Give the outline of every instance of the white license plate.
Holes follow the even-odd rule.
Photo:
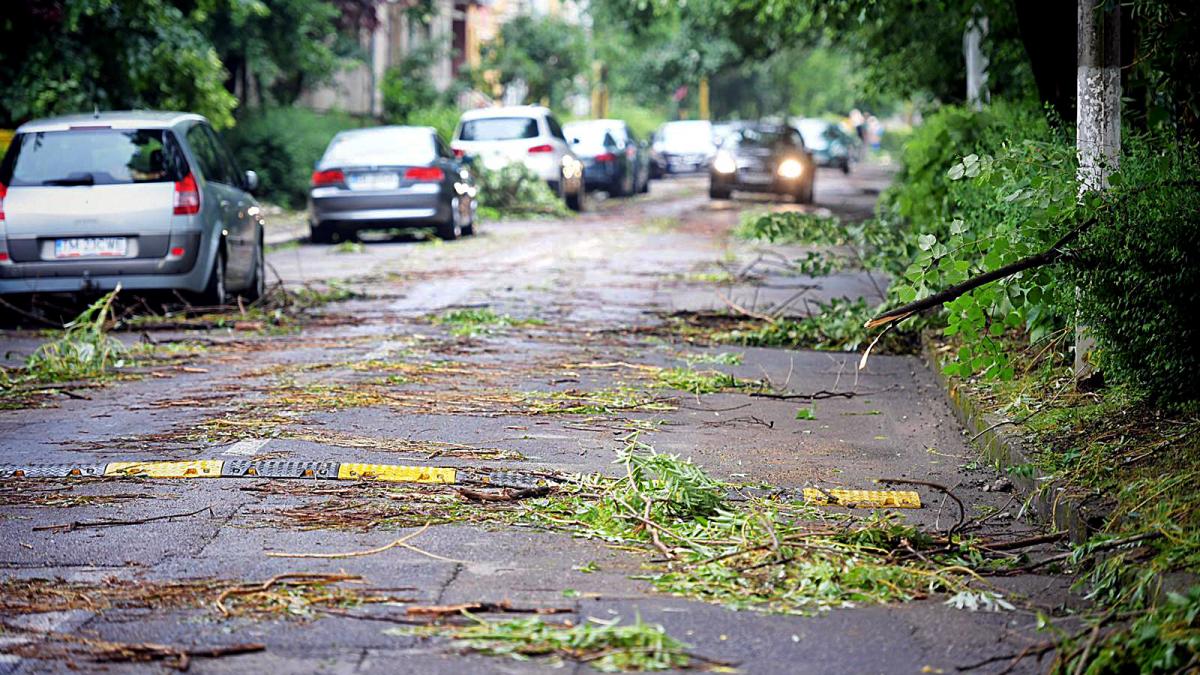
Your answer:
[[[759,185],[772,183],[773,175],[766,173],[743,173],[741,176],[741,180],[746,183]]]
[[[375,191],[394,190],[399,187],[399,175],[395,173],[364,173],[360,174],[351,174],[348,178],[348,185],[351,190]]]
[[[57,259],[103,257],[124,257],[127,253],[127,237],[94,237],[92,238],[81,238],[59,239],[55,240],[54,255]]]

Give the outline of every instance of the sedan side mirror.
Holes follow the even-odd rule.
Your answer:
[[[256,172],[251,170],[246,170],[244,178],[244,184],[247,191],[253,194],[258,190],[260,183],[259,178]]]

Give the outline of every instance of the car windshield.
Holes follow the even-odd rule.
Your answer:
[[[62,186],[127,184],[177,181],[182,177],[184,163],[177,150],[171,134],[159,129],[135,129],[127,130],[105,128],[25,133],[18,135],[6,156],[0,175],[0,180],[10,186]]]
[[[753,148],[772,148],[795,144],[790,131],[782,129],[756,128],[747,128],[739,131],[735,138],[737,146]]]
[[[568,125],[565,129],[566,136],[572,140],[575,150],[587,154],[599,154],[607,151],[606,141],[610,144],[616,144],[606,127],[594,124],[584,124],[582,125]],[[578,139],[579,143],[574,143],[574,139]]]
[[[524,117],[498,117],[470,120],[463,123],[459,139],[465,141],[489,141],[514,140],[535,138],[539,136],[538,125],[536,119]]]
[[[328,164],[357,165],[391,164],[396,165],[424,165],[432,163],[436,159],[437,153],[432,133],[425,129],[377,129],[342,133],[334,138],[327,149],[323,161]]]

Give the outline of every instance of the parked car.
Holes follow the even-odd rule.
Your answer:
[[[432,127],[385,126],[340,132],[333,138],[315,168],[309,193],[309,212],[311,239],[314,243],[329,243],[364,230],[399,228],[432,228],[441,239],[449,240],[474,233],[477,189],[469,167],[457,157]]]
[[[792,119],[792,125],[799,131],[818,166],[838,168],[846,174],[850,173],[853,159],[855,140],[835,123],[816,118]]]
[[[20,126],[0,166],[0,293],[106,291],[120,285],[127,289],[168,289],[193,292],[205,304],[224,304],[230,291],[252,301],[264,293],[263,222],[253,194],[259,180],[254,172],[240,170],[223,142],[202,115],[170,112],[106,112],[33,121]]]
[[[585,185],[588,190],[602,189],[612,196],[624,196],[648,191],[650,177],[649,154],[626,123],[620,120],[602,119],[573,122],[565,125],[564,130],[576,154],[584,164]]]
[[[497,170],[513,163],[522,163],[539,176],[575,211],[583,210],[585,201],[584,168],[572,150],[558,121],[547,108],[539,106],[511,106],[474,110],[464,113],[458,125],[451,145],[456,156],[481,162],[488,169]]]
[[[713,130],[710,122],[702,120],[685,120],[669,122],[662,125],[655,134],[652,145],[656,175],[700,172],[706,169],[714,156],[716,148],[713,141]]]
[[[802,136],[794,127],[758,124],[745,127],[728,137],[715,156],[710,171],[710,197],[714,199],[728,199],[734,191],[766,192],[791,195],[799,203],[812,203],[814,193],[815,162],[805,147]]]

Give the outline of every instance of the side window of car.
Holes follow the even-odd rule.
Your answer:
[[[565,135],[560,125],[552,115],[545,117],[550,134],[554,137],[566,142]]]
[[[226,182],[227,178],[224,173],[223,168],[214,148],[202,125],[196,124],[186,132],[186,140],[199,165],[200,171],[207,180],[218,182]]]
[[[228,148],[220,137],[210,126],[201,124],[215,151],[217,158],[220,163],[225,177],[225,181],[220,181],[232,186],[238,187],[242,187],[241,175],[233,158],[231,153]]]

